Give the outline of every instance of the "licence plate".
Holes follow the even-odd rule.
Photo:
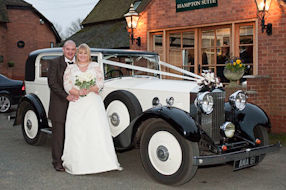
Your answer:
[[[257,164],[258,164],[259,160],[259,156],[254,156],[256,157],[250,157],[239,160],[234,161],[234,170],[238,170],[249,167],[253,166]]]

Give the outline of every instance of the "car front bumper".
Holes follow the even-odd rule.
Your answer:
[[[233,161],[256,156],[265,155],[265,154],[279,152],[281,148],[281,144],[279,141],[277,144],[264,146],[260,147],[252,148],[248,148],[244,150],[228,153],[216,155],[206,156],[195,156],[193,165],[199,166],[203,166],[210,165],[220,164]]]

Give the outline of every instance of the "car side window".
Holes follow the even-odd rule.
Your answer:
[[[98,56],[94,56],[92,55],[91,57],[93,62],[98,62]]]
[[[39,77],[47,77],[48,75],[49,60],[53,59],[57,56],[43,56],[42,58],[41,56],[40,62],[39,73]]]
[[[50,60],[55,58],[59,56],[51,56],[53,55],[46,56],[48,55],[44,56],[40,58],[39,71],[39,77],[47,77],[48,75],[49,62]],[[92,56],[92,61],[93,61],[97,62],[98,60],[98,56]]]
[[[137,66],[151,69],[158,70],[159,68],[155,57],[151,57],[137,56],[131,56],[121,55],[123,56],[118,55],[114,56],[107,56],[106,59],[109,60],[117,62],[126,64],[127,65]],[[154,74],[152,73],[146,72],[139,70],[121,67],[119,67],[111,65],[104,65],[105,80],[106,79],[115,78],[125,76],[144,75],[150,76],[154,76]]]

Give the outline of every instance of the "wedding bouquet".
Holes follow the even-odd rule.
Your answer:
[[[90,87],[95,85],[96,81],[96,80],[92,74],[87,72],[88,73],[83,73],[79,75],[76,75],[76,79],[75,84],[77,86],[81,89],[89,89]]]
[[[223,87],[223,85],[220,81],[218,77],[212,72],[209,70],[203,70],[202,77],[203,75],[204,79],[199,79],[197,80],[197,84],[201,86],[205,86],[211,89],[212,88],[219,88]]]

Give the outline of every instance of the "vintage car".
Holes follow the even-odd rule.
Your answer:
[[[0,75],[0,113],[4,113],[9,111],[12,105],[17,105],[20,99],[25,93],[25,89],[24,82],[20,80],[16,80],[10,79],[5,76],[1,74]]]
[[[269,145],[268,132],[271,126],[269,119],[265,112],[257,106],[246,102],[246,95],[240,90],[234,93],[226,100],[226,92],[215,83],[207,83],[209,76],[215,77],[209,73],[203,77],[160,61],[158,53],[141,51],[106,49],[98,49],[92,48],[92,59],[99,63],[104,74],[105,80],[104,87],[100,93],[105,105],[107,115],[116,150],[123,152],[135,148],[140,148],[141,160],[146,172],[156,181],[167,185],[176,186],[186,183],[195,175],[199,166],[212,165],[226,163],[232,163],[235,170],[253,166],[261,162],[267,153],[280,151],[280,143]],[[20,101],[16,115],[15,124],[21,124],[23,135],[27,143],[33,145],[39,145],[45,142],[48,133],[51,133],[51,123],[47,117],[47,112],[49,104],[49,88],[47,83],[48,61],[62,54],[62,48],[40,49],[30,53],[26,63],[25,80],[27,94]]]

